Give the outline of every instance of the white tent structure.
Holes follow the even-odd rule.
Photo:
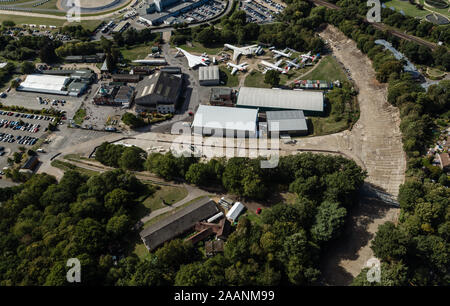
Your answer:
[[[31,74],[26,77],[25,81],[21,83],[17,89],[19,91],[38,92],[43,93],[65,95],[69,94],[66,87],[71,80],[70,77],[53,75],[35,74]]]
[[[236,202],[228,212],[225,216],[233,222],[235,222],[239,216],[243,211],[245,207],[241,202]]]

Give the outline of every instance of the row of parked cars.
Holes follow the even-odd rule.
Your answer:
[[[18,130],[32,132],[30,133],[35,133],[39,132],[40,124],[33,124],[26,122],[14,121],[10,121],[6,119],[0,119],[0,128],[10,128],[14,130]]]
[[[0,141],[5,142],[12,143],[16,141],[18,142],[18,144],[24,145],[28,145],[32,146],[33,145],[37,142],[38,138],[29,136],[15,136],[11,134],[5,133],[0,133]]]
[[[48,121],[52,119],[52,117],[43,115],[27,114],[21,113],[17,113],[5,111],[0,111],[0,115],[14,116],[15,117],[20,118],[40,120],[44,120]]]

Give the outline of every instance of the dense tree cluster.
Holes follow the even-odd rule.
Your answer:
[[[114,33],[113,35],[114,41],[119,47],[136,45],[138,44],[152,42],[156,42],[160,41],[161,37],[159,33],[152,32],[151,29],[147,28],[139,31],[132,27],[121,33]]]
[[[89,40],[89,39],[93,34],[93,32],[87,29],[81,25],[80,24],[78,25],[67,25],[63,27],[60,31],[61,34],[69,35],[72,39],[77,39],[85,41]]]
[[[145,124],[144,120],[140,117],[137,116],[132,113],[128,112],[126,112],[121,118],[124,123],[132,128],[138,128],[144,126]]]
[[[66,280],[66,263],[69,258],[78,258],[82,265],[82,284],[87,285],[108,284],[109,271],[114,265],[113,256],[123,255],[123,249],[127,244],[127,238],[134,223],[131,213],[136,205],[135,200],[142,192],[148,192],[147,187],[141,183],[133,176],[121,170],[115,170],[87,178],[75,171],[67,171],[59,183],[51,176],[44,174],[35,175],[27,182],[17,187],[5,188],[0,191],[1,204],[0,211],[0,285],[63,285],[68,284]]]
[[[44,36],[21,36],[17,39],[10,36],[2,35],[0,38],[0,56],[4,57],[4,58],[16,61],[30,60],[34,60],[39,56],[43,62],[51,62],[55,60],[54,52],[55,48],[59,47],[62,43],[58,41],[51,41],[48,37]],[[43,53],[48,53],[48,55]]]
[[[206,46],[212,47],[225,43],[245,45],[254,42],[260,42],[276,46],[278,48],[290,47],[300,51],[306,51],[321,52],[324,45],[322,41],[315,33],[313,29],[320,25],[320,21],[323,19],[324,9],[318,8],[313,8],[309,2],[303,1],[294,1],[279,17],[279,22],[265,25],[259,25],[255,23],[247,23],[245,11],[240,10],[236,10],[229,16],[222,18],[220,24],[216,26],[212,25],[207,25],[191,28],[178,28],[170,40],[177,45],[183,44],[187,41],[197,41]]]
[[[95,159],[105,165],[113,167],[119,167],[123,169],[137,171],[143,170],[143,165],[146,159],[147,155],[145,151],[140,148],[135,146],[127,147],[120,145],[110,144],[105,142],[97,148],[95,154]]]
[[[254,159],[235,157],[228,160],[222,159],[213,159],[206,163],[201,162],[195,157],[183,157],[177,158],[170,153],[163,154],[157,153],[150,154],[146,162],[146,169],[157,174],[166,179],[180,178],[185,179],[189,182],[201,186],[220,185],[230,193],[249,198],[258,199],[264,199],[281,185],[293,192],[312,200],[323,200],[338,201],[345,203],[354,203],[351,196],[362,182],[365,175],[354,162],[341,157],[333,157],[310,154],[301,154],[293,156],[281,157],[277,168],[261,168],[261,159]],[[327,188],[328,192],[323,192],[323,188]]]

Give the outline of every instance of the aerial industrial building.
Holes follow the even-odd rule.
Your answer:
[[[17,90],[19,91],[36,92],[49,94],[64,95],[68,95],[67,85],[69,84],[71,80],[70,77],[64,76],[47,75],[39,74],[32,74],[27,76],[25,80],[18,86]]]
[[[218,85],[220,84],[219,71],[219,67],[215,65],[211,66],[203,67],[199,67],[199,84],[202,86],[211,86]]]
[[[252,138],[257,136],[257,124],[258,110],[254,109],[249,109],[228,107],[216,106],[200,105],[195,115],[192,125],[193,131],[196,134],[209,135],[220,135],[221,132],[223,136],[244,137],[248,137]]]
[[[208,219],[210,217],[218,213],[219,211],[214,201],[207,197],[204,197],[198,201],[178,211],[164,219],[152,225],[140,232],[140,236],[148,250],[152,251],[153,250],[165,242],[175,238],[179,235],[193,228],[197,222]]]
[[[97,105],[110,105],[115,106],[130,107],[133,101],[134,95],[134,88],[130,86],[120,85],[112,85],[102,84],[98,89],[93,98],[93,103]]]
[[[290,110],[288,111],[266,111],[267,125],[269,133],[278,132],[280,135],[287,134],[294,136],[295,135],[304,135],[308,133],[307,121],[302,110]]]
[[[323,92],[319,91],[300,91],[294,90],[272,89],[261,88],[241,87],[238,94],[236,105],[238,107],[253,108],[257,108],[262,111],[273,110],[303,110],[306,115],[314,115],[321,114],[324,109],[324,99]]]
[[[163,72],[158,72],[156,73],[144,78],[141,82],[138,83],[136,90],[137,93],[135,99],[138,111],[157,111],[161,113],[172,113],[175,111],[176,105],[180,96],[182,88],[182,79],[181,75],[176,75]]]

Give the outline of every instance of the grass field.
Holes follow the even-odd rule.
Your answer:
[[[187,196],[188,192],[184,187],[162,186],[154,194],[147,198],[143,202],[144,206],[154,211],[160,208],[162,208],[167,205],[171,205],[181,200]],[[163,204],[163,199],[166,204],[166,205]]]
[[[133,61],[134,60],[139,59],[143,59],[147,57],[147,55],[151,53],[151,47],[146,45],[142,45],[135,46],[129,49],[124,48],[120,49],[121,52],[125,60]]]
[[[231,71],[225,66],[224,65],[219,67],[220,71],[220,80],[225,82],[226,83],[222,86],[231,87],[237,87],[239,84],[239,80],[236,74],[235,75],[231,75]]]
[[[385,2],[385,4],[387,8],[394,7],[398,13],[401,9],[407,15],[413,17],[417,17],[421,18],[429,14],[429,11],[423,10],[419,10],[416,6],[411,4],[407,1],[394,0],[390,0],[390,1]]]
[[[51,163],[52,166],[60,169],[64,171],[74,170],[86,175],[90,176],[95,175],[100,173],[98,172],[78,167],[70,163],[58,160],[53,160]]]
[[[342,82],[348,80],[342,68],[339,64],[334,57],[328,55],[321,59],[319,64],[313,70],[302,77],[302,79],[311,80],[319,80],[332,81],[339,80]]]
[[[441,9],[431,6],[425,5],[424,0],[419,0],[419,1],[425,8],[430,10],[441,14],[449,18],[450,18],[450,14],[449,7],[448,7],[445,9]],[[396,0],[398,1],[400,0]]]
[[[244,86],[248,87],[267,88],[271,88],[271,85],[269,84],[264,83],[264,74],[258,71],[251,71],[247,76],[245,79],[244,84]]]
[[[79,109],[78,109],[73,118],[75,124],[80,125],[81,125],[84,120],[84,119],[86,116],[86,110],[82,108],[81,108]]]
[[[63,20],[50,18],[32,17],[26,16],[12,15],[8,15],[0,14],[0,22],[2,22],[6,20],[10,20],[15,22],[18,25],[27,24],[46,25],[63,26],[67,21],[68,20]]]

